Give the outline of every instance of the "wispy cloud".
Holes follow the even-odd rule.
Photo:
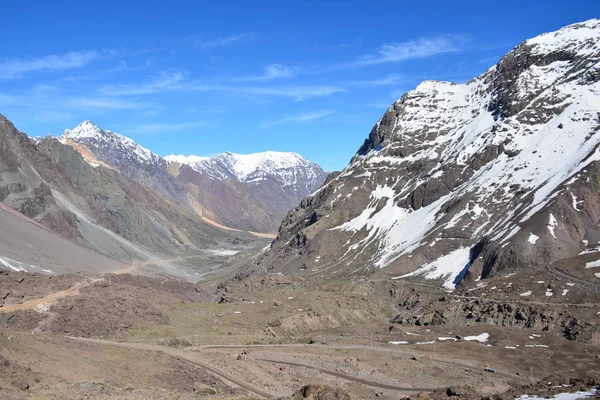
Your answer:
[[[256,37],[256,34],[250,33],[246,33],[244,34],[239,34],[216,38],[210,39],[197,39],[196,44],[202,49],[209,49],[219,47],[224,47],[239,43],[250,41]]]
[[[66,106],[73,108],[79,108],[83,109],[88,108],[92,109],[113,110],[143,110],[151,108],[153,106],[136,100],[119,99],[110,97],[73,97],[61,102]]]
[[[210,126],[210,124],[204,121],[191,121],[193,122],[171,123],[157,123],[143,124],[129,129],[130,132],[134,132],[150,134],[165,133],[175,132],[198,127],[202,126],[202,127],[206,128]]]
[[[332,86],[291,86],[289,87],[245,87],[229,88],[229,91],[257,95],[267,95],[281,97],[287,97],[292,99],[295,101],[300,101],[316,97],[322,97],[331,95],[348,91],[340,87]]]
[[[268,64],[264,69],[263,74],[254,76],[245,76],[239,77],[234,79],[234,81],[243,82],[256,82],[269,81],[277,79],[286,78],[290,78],[294,77],[295,73],[294,69],[290,67],[278,64]]]
[[[0,63],[0,78],[6,79],[17,78],[28,72],[41,71],[57,71],[83,67],[102,56],[99,52],[92,50],[93,51],[75,52],[70,52],[58,55],[54,54],[45,56],[40,58],[18,59],[8,60]]]
[[[100,88],[99,92],[105,95],[118,96],[135,96],[148,94],[152,94],[167,90],[176,89],[178,84],[184,79],[184,72],[161,72],[148,83],[134,84],[108,85]]]
[[[317,119],[323,118],[330,115],[336,111],[328,110],[323,110],[321,111],[310,112],[292,115],[286,115],[279,119],[271,121],[263,122],[259,127],[264,128],[290,123],[299,123],[311,121]]]
[[[0,108],[7,109],[29,110],[34,114],[64,112],[71,110],[104,111],[107,110],[146,110],[155,108],[157,106],[135,99],[119,98],[107,96],[89,96],[71,95],[49,85],[37,85],[26,94],[20,94],[16,95],[12,94],[0,93]]]
[[[386,76],[379,79],[367,80],[361,80],[353,81],[348,83],[349,86],[384,86],[395,85],[406,81],[406,77],[402,75],[398,74],[392,74]]]
[[[354,65],[359,66],[374,65],[388,63],[395,63],[413,59],[419,59],[445,53],[458,51],[463,38],[456,36],[437,36],[439,37],[423,38],[397,43],[384,44],[373,54],[366,55],[356,61]]]

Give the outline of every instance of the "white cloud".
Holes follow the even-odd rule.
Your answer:
[[[264,73],[260,75],[254,76],[244,76],[234,79],[234,81],[245,82],[243,81],[249,82],[253,81],[258,82],[263,81],[267,81],[284,78],[292,78],[295,74],[294,70],[290,67],[278,64],[268,64],[264,69]]]
[[[133,99],[133,100],[118,98],[107,96],[82,96],[65,94],[58,89],[47,85],[37,85],[31,89],[29,94],[22,95],[22,94],[17,95],[0,93],[0,107],[6,109],[29,110],[33,117],[42,113],[49,113],[64,112],[68,110],[143,110],[154,108],[152,105]]]
[[[287,115],[277,120],[264,122],[259,126],[262,128],[270,127],[289,123],[299,123],[306,122],[317,119],[323,118],[330,115],[336,111],[328,110],[321,110],[323,111],[310,112],[292,115]]]
[[[399,74],[391,74],[379,79],[358,81],[349,82],[348,85],[353,86],[382,86],[393,85],[407,81],[405,77]]]
[[[5,61],[0,63],[0,78],[8,79],[11,78],[17,78],[26,73],[37,71],[56,71],[82,67],[99,58],[100,54],[94,50],[82,52],[70,52],[58,55],[54,54],[39,58],[21,59],[16,59]]]
[[[196,44],[203,49],[207,49],[219,47],[223,47],[232,45],[236,43],[249,41],[255,37],[255,34],[238,34],[217,38],[203,40],[205,39],[196,40]]]
[[[162,72],[151,81],[152,82],[134,85],[108,85],[99,89],[101,94],[115,96],[135,96],[147,94],[152,94],[167,90],[178,89],[177,84],[184,80],[184,73],[180,72]]]
[[[424,38],[398,43],[385,44],[380,47],[375,54],[367,55],[353,63],[358,66],[400,62],[412,59],[418,59],[459,50],[459,37],[451,36],[437,36],[439,37]]]
[[[333,86],[295,86],[293,87],[278,87],[274,88],[264,87],[248,87],[230,88],[227,90],[243,93],[258,95],[268,95],[282,97],[287,97],[291,98],[295,101],[301,101],[310,98],[328,96],[333,94],[347,92],[345,89]]]

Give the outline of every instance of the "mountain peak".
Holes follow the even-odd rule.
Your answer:
[[[155,164],[160,157],[138,144],[133,140],[127,137],[108,130],[104,130],[99,127],[89,120],[85,120],[72,129],[65,129],[59,140],[70,139],[86,146],[94,153],[98,153],[97,156],[109,160],[108,164],[120,169],[133,162],[140,164]]]
[[[525,41],[524,44],[533,47],[533,54],[546,54],[559,51],[574,51],[579,54],[589,54],[593,52],[597,52],[600,47],[598,40],[600,33],[600,19],[590,19],[590,20],[566,26],[556,31],[545,33]]]
[[[71,130],[66,128],[63,133],[63,136],[75,139],[75,138],[92,137],[97,137],[102,136],[105,132],[91,121],[89,120],[85,120]]]

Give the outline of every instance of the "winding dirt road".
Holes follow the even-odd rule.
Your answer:
[[[117,347],[130,349],[162,352],[200,367],[208,371],[216,376],[229,386],[242,388],[254,395],[264,398],[275,398],[276,396],[258,388],[251,384],[238,379],[231,375],[211,365],[200,359],[198,354],[190,351],[175,349],[167,347],[142,343],[134,343],[118,342],[99,339],[95,339],[75,337],[68,337],[69,339]]]

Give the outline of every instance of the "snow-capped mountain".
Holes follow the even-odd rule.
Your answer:
[[[138,182],[150,187],[167,200],[185,206],[191,211],[207,219],[230,228],[262,232],[273,232],[287,211],[296,205],[303,198],[317,189],[328,175],[319,166],[294,153],[265,152],[247,155],[224,153],[214,157],[178,156],[168,156],[166,159],[141,146],[131,139],[111,131],[101,129],[90,121],[84,121],[73,129],[68,129],[57,139],[76,149],[90,165],[97,167],[101,166],[115,170]]]
[[[164,165],[164,161],[160,156],[141,146],[131,139],[120,134],[107,130],[103,130],[87,119],[73,129],[66,129],[59,138],[61,142],[65,143],[73,141],[88,148],[98,158],[120,171],[128,171],[134,166],[138,167],[142,166],[146,169],[152,169]]]
[[[293,152],[283,152],[268,151],[250,154],[237,154],[230,152],[225,152],[212,157],[186,156],[171,155],[164,158],[168,161],[177,162],[188,165],[196,171],[205,173],[215,178],[244,182],[258,182],[268,179],[272,179],[285,187],[292,187],[297,191],[303,192],[305,196],[317,189],[325,180],[327,173],[318,165]]]
[[[288,214],[280,229],[278,239],[260,262],[268,268],[332,275],[374,273],[406,279],[434,279],[451,289],[464,278],[485,278],[500,271],[538,265],[578,254],[588,246],[597,245],[600,238],[600,164],[600,20],[590,20],[527,40],[504,56],[497,65],[465,84],[425,81],[390,106],[346,168]]]

